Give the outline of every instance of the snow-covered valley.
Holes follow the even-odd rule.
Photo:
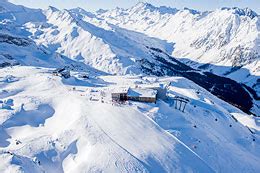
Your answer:
[[[190,9],[180,10],[163,7],[158,8],[146,3],[140,3],[129,9],[101,10],[93,14],[80,8],[68,10],[60,10],[50,6],[47,10],[33,9],[12,4],[5,0],[0,0],[0,172],[7,173],[19,172],[32,173],[117,172],[168,172],[250,172],[259,173],[260,147],[259,62],[259,16],[249,9],[242,11],[231,9],[220,9],[213,12],[198,12]],[[137,88],[164,84],[169,84],[167,91],[167,99],[159,99],[154,103],[143,103],[130,100],[118,103],[112,100],[111,94],[121,88]],[[219,42],[215,38],[223,33],[217,28],[226,28],[226,24],[220,25],[221,21],[229,21],[229,18],[240,21],[230,28],[236,31],[226,31],[233,36],[222,36],[228,40],[226,44],[216,48],[220,43],[213,44],[212,40]],[[183,112],[176,106],[176,96],[189,100]],[[56,68],[64,68],[70,71],[70,78],[65,78],[54,73]],[[204,38],[197,27],[203,26],[211,19],[220,23],[210,23],[205,27],[208,37]],[[241,43],[241,54],[237,57],[236,51],[237,43]],[[227,51],[227,58],[218,55],[223,50]],[[207,51],[203,50],[209,45],[213,45]],[[196,39],[196,45],[190,45]],[[249,27],[252,31],[245,31]]]

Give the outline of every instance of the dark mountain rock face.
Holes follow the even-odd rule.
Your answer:
[[[250,114],[250,109],[252,108],[253,104],[251,96],[248,93],[243,87],[242,84],[240,84],[228,78],[218,76],[208,72],[203,73],[203,75],[199,73],[195,72],[186,72],[188,73],[183,73],[183,76],[191,80],[204,88],[209,91],[216,96],[226,101],[239,108],[245,112]]]
[[[247,113],[251,113],[250,110],[253,106],[253,99],[247,91],[250,90],[250,87],[244,88],[243,84],[237,83],[236,81],[207,72],[203,72],[198,70],[194,70],[194,69],[180,62],[166,53],[159,49],[155,48],[151,48],[147,47],[148,48],[152,58],[155,61],[148,61],[147,59],[139,61],[144,73],[159,76],[182,76],[189,79],[210,92],[221,99],[226,101],[231,104],[237,107]]]
[[[22,38],[14,37],[10,35],[0,33],[0,43],[15,44],[13,45],[22,46],[28,46],[32,43],[31,42],[30,40],[26,38]]]

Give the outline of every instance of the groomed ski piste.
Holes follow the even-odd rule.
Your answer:
[[[260,168],[259,161],[259,120],[244,113],[238,109],[219,99],[187,79],[180,77],[151,77],[126,75],[126,76],[101,75],[94,72],[89,73],[87,78],[81,78],[86,74],[81,72],[73,72],[68,80],[52,74],[53,69],[27,66],[16,66],[0,69],[0,97],[2,107],[0,111],[0,172],[6,173],[19,172],[33,173],[42,172],[50,173],[99,172],[191,172],[259,172]],[[128,87],[159,84],[171,81],[168,91],[168,100],[159,100],[155,103],[144,103],[129,101],[122,103],[111,102],[111,93],[119,87]],[[190,100],[184,112],[174,108],[171,99],[175,96],[181,96]]]

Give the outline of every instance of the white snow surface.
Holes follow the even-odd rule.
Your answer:
[[[185,78],[174,77],[166,78],[123,76],[99,76],[83,80],[78,72],[73,72],[71,79],[63,79],[57,76],[53,76],[50,69],[37,67],[15,66],[17,67],[0,69],[0,85],[5,94],[1,94],[1,101],[12,99],[13,103],[7,108],[0,109],[0,157],[1,163],[0,172],[144,172],[256,172],[260,171],[259,162],[260,153],[259,142],[259,120],[255,119],[255,124],[243,122],[255,133],[253,135],[248,128],[233,119],[232,114],[246,115],[236,108],[215,97]],[[155,104],[150,104],[134,102],[128,102],[124,104],[116,104],[111,102],[111,94],[115,88],[133,86],[140,82],[146,85],[153,83],[165,83],[167,80],[172,82],[168,94],[171,99],[176,95],[185,97],[191,100],[184,113],[175,109],[171,101],[159,101]]]
[[[140,3],[129,9],[100,10],[94,14],[79,8],[70,10],[61,10],[51,7],[45,10],[37,10],[15,5],[4,0],[0,0],[0,64],[9,63],[12,67],[0,68],[0,172],[8,173],[19,172],[31,173],[44,172],[48,173],[87,172],[163,172],[250,172],[255,173],[260,172],[259,162],[260,158],[259,118],[245,114],[238,109],[219,99],[187,79],[179,77],[144,77],[137,61],[151,57],[147,46],[160,49],[198,67],[204,63],[212,63],[207,69],[245,83],[259,91],[259,25],[259,16],[248,9],[221,9],[211,12],[200,12],[188,9],[181,10],[165,7],[158,8],[146,3]],[[111,102],[111,93],[118,88],[152,86],[172,82],[168,92],[169,100],[159,100],[156,104],[150,103],[128,102],[121,104]],[[68,66],[72,71],[72,78],[64,79],[52,74],[54,68]],[[175,96],[181,96],[190,100],[184,112],[177,110],[172,99]],[[243,67],[228,73],[232,67],[242,66]]]

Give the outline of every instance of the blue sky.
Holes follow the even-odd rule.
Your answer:
[[[101,8],[105,9],[109,9],[117,7],[121,7],[126,8],[132,6],[141,0],[8,0],[16,4],[21,4],[29,7],[40,8],[45,8],[49,6],[49,5],[54,6],[61,9],[66,8],[81,7],[89,11],[94,11]],[[164,5],[179,8],[187,7],[199,10],[211,10],[222,7],[234,7],[234,6],[243,8],[248,7],[252,9],[260,14],[260,0],[149,0],[145,0],[141,2],[147,2],[152,4],[156,6],[160,6]]]

